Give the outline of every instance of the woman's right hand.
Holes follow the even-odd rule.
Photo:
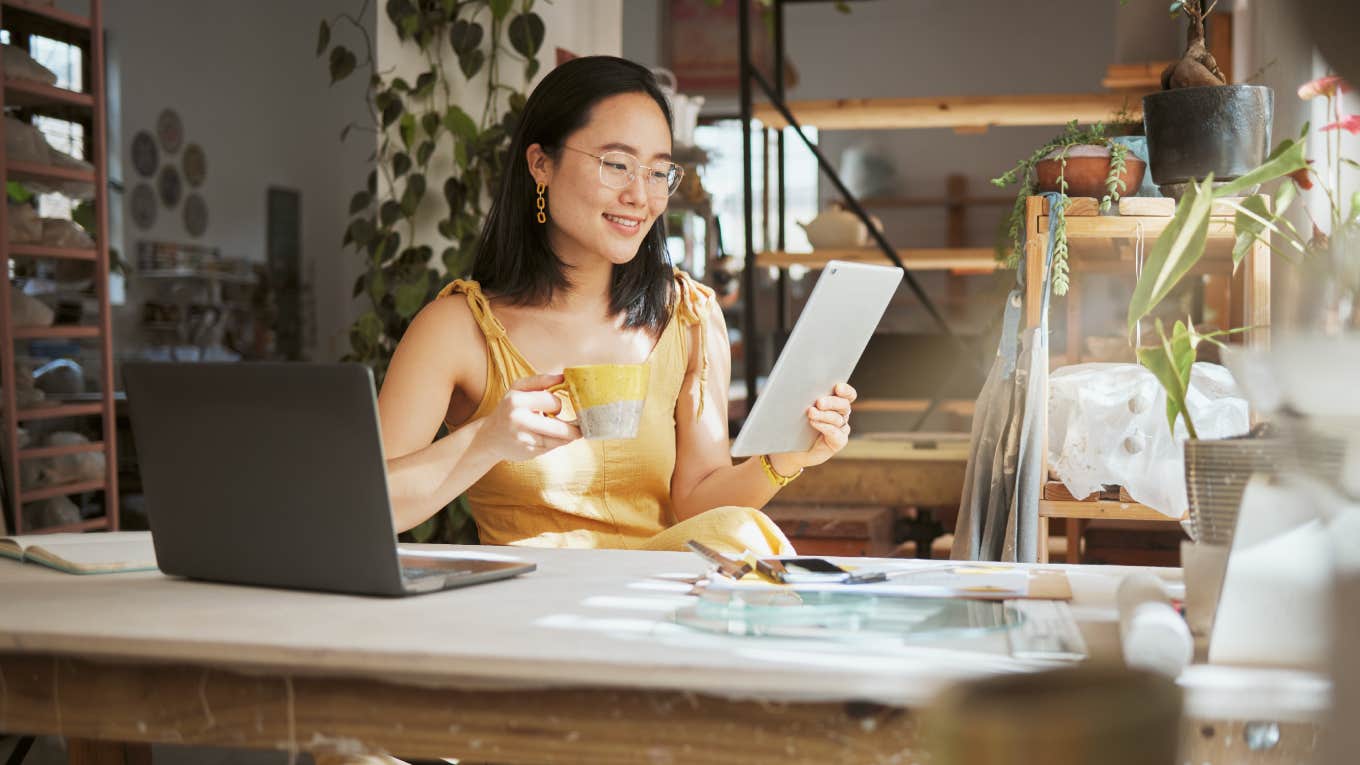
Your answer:
[[[481,445],[499,459],[507,461],[522,461],[532,459],[582,437],[579,427],[556,418],[562,407],[560,399],[545,389],[563,381],[562,374],[527,377],[515,381],[493,412],[488,415],[477,436]]]

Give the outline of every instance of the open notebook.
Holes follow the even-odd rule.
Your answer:
[[[87,574],[156,570],[157,564],[150,532],[132,532],[44,534],[13,536],[0,538],[0,556],[37,563],[68,573]]]

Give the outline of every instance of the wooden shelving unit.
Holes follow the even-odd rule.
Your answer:
[[[1001,267],[992,248],[916,248],[898,249],[897,254],[908,268],[921,271],[991,272]],[[810,252],[789,252],[767,251],[757,253],[756,262],[757,267],[787,268],[791,266],[800,266],[813,269],[823,268],[830,260],[837,260],[887,264],[888,260],[878,248],[865,248],[834,250],[817,250]]]
[[[1120,201],[1117,215],[1101,215],[1095,198],[1073,198],[1065,212],[1072,281],[1067,297],[1053,300],[1052,307],[1063,306],[1067,314],[1067,344],[1060,354],[1055,348],[1049,363],[1059,365],[1081,361],[1081,275],[1087,273],[1134,273],[1134,262],[1124,255],[1132,251],[1116,245],[1143,237],[1147,249],[1165,229],[1174,211],[1174,200],[1162,198],[1129,198]],[[1234,211],[1222,201],[1212,208],[1206,253],[1193,273],[1215,275],[1230,294],[1219,300],[1233,325],[1258,328],[1244,334],[1248,345],[1266,344],[1270,319],[1270,245],[1257,241],[1235,270],[1231,256]],[[1040,562],[1047,562],[1049,519],[1066,519],[1068,544],[1067,562],[1080,562],[1081,548],[1079,542],[1084,522],[1093,519],[1166,523],[1177,520],[1122,495],[1119,499],[1073,498],[1058,483],[1048,483],[1039,504],[1039,534],[1038,551]],[[1049,233],[1049,209],[1045,197],[1031,197],[1027,200],[1025,249],[1027,273],[1026,322],[1030,329],[1040,327],[1044,262]],[[1041,431],[1047,433],[1047,409],[1041,413]],[[1048,475],[1045,444],[1043,474]]]
[[[0,386],[5,391],[0,401],[0,418],[3,422],[0,445],[4,458],[6,498],[16,533],[116,530],[119,526],[112,336],[107,276],[109,265],[106,132],[102,0],[90,0],[88,17],[27,0],[0,0],[0,26],[9,31],[12,44],[25,45],[30,35],[41,35],[82,48],[86,93],[10,78],[0,70],[3,92],[0,107],[18,107],[24,112],[58,117],[85,126],[86,159],[95,167],[89,171],[9,160],[0,142],[0,175],[5,180],[83,181],[93,187],[96,216],[95,247],[91,249],[49,247],[30,244],[11,244],[0,235],[0,264],[7,275],[11,259],[65,259],[91,262],[99,314],[95,323],[18,329],[11,326],[11,284],[7,278],[0,280]],[[101,367],[99,396],[96,401],[49,402],[21,409],[16,396],[16,343],[38,339],[65,339],[97,342]],[[105,455],[105,470],[102,479],[39,487],[21,487],[21,462],[94,452]],[[101,436],[90,444],[19,449],[18,430],[20,423],[60,418],[98,418]],[[25,522],[24,504],[44,499],[102,491],[104,515],[54,527],[29,528]],[[6,230],[7,207],[0,204],[0,233]]]
[[[1141,99],[1121,93],[1093,93],[1089,94],[1041,94],[915,98],[876,98],[792,101],[787,105],[800,124],[822,130],[849,130],[945,128],[969,132],[1004,126],[1060,126],[1074,119],[1084,123],[1104,122],[1125,107],[1131,118],[1141,118]],[[784,128],[788,124],[772,105],[766,103],[753,105],[755,119],[772,128]]]

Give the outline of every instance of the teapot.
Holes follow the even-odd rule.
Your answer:
[[[814,249],[843,249],[864,247],[868,241],[869,234],[867,228],[857,215],[846,209],[840,202],[832,202],[830,207],[822,212],[811,221],[797,224],[805,231],[809,241]],[[875,228],[881,230],[882,224],[876,217],[870,216]]]

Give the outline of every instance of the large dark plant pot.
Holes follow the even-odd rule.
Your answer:
[[[1226,85],[1175,89],[1151,94],[1143,98],[1144,120],[1147,135],[1151,177],[1165,195],[1179,198],[1187,182],[1202,179],[1212,173],[1216,181],[1224,182],[1237,178],[1262,163],[1270,153],[1273,92],[1269,87],[1248,85]]]

